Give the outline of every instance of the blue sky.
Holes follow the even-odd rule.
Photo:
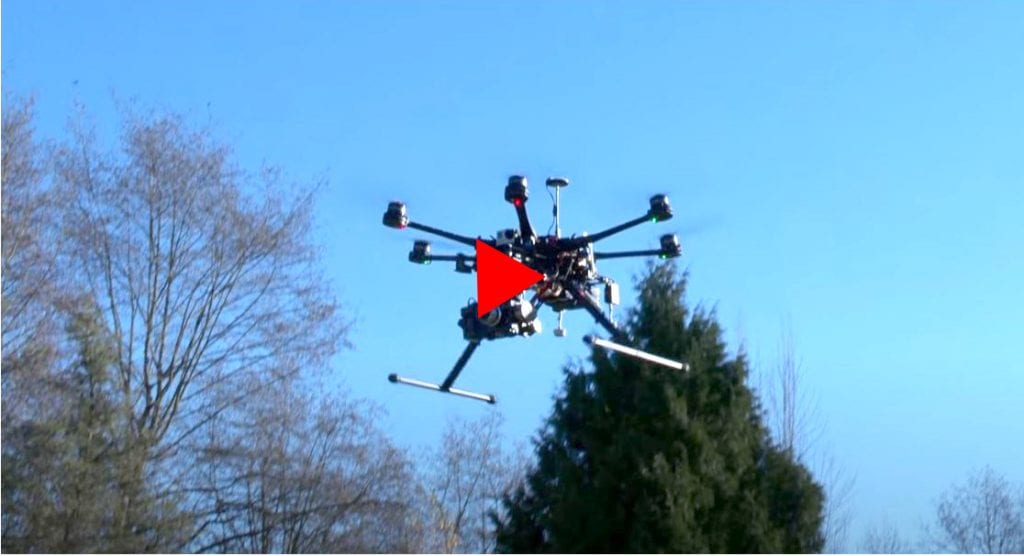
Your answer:
[[[829,430],[820,444],[856,477],[853,545],[864,527],[885,515],[914,535],[934,496],[978,465],[990,464],[1020,482],[1024,474],[1024,326],[1024,217],[1024,4],[1013,2],[216,2],[72,2],[7,0],[2,9],[2,84],[4,93],[35,94],[40,135],[58,137],[76,98],[101,122],[114,122],[115,97],[184,112],[198,124],[210,122],[243,164],[280,163],[296,180],[329,180],[316,213],[328,272],[357,323],[352,339],[356,348],[337,357],[333,374],[358,395],[380,402],[389,412],[387,426],[405,444],[434,443],[446,416],[481,416],[490,406],[387,384],[388,372],[440,380],[462,349],[457,310],[474,294],[474,279],[440,264],[416,268],[404,260],[415,234],[385,229],[379,220],[389,198],[405,200],[413,219],[475,236],[514,226],[514,212],[501,198],[505,178],[515,172],[531,177],[534,225],[546,230],[551,206],[541,184],[549,174],[573,179],[563,198],[563,230],[592,232],[643,213],[650,193],[669,193],[677,214],[671,222],[641,227],[608,241],[607,248],[651,248],[662,233],[679,232],[691,278],[690,301],[716,308],[732,346],[742,337],[756,366],[773,364],[783,323],[791,322],[809,389],[815,394]],[[565,362],[586,353],[579,336],[595,329],[583,314],[568,317],[569,338],[553,338],[554,315],[545,311],[543,336],[484,344],[464,372],[461,387],[498,394],[510,438],[527,440],[547,414]],[[608,261],[600,269],[625,285],[643,266],[638,261]]]

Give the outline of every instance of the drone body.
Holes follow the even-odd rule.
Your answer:
[[[391,375],[388,380],[495,403],[495,397],[452,388],[453,383],[481,341],[516,336],[530,336],[542,330],[537,311],[546,304],[559,314],[559,324],[555,331],[556,336],[565,336],[561,313],[566,310],[584,309],[615,338],[616,342],[585,337],[588,343],[660,364],[683,369],[683,365],[615,343],[628,341],[625,335],[603,311],[595,291],[604,285],[604,300],[611,307],[618,303],[618,286],[614,281],[599,274],[596,262],[602,259],[655,256],[671,258],[681,255],[680,243],[674,234],[665,235],[660,238],[661,249],[614,252],[594,252],[594,243],[647,221],[660,222],[672,218],[671,206],[666,195],[651,196],[649,209],[644,215],[592,235],[562,237],[558,222],[560,190],[570,183],[565,178],[549,178],[545,185],[555,189],[555,234],[539,235],[534,231],[526,211],[528,196],[527,179],[521,176],[511,176],[505,189],[505,198],[516,210],[519,227],[499,231],[493,239],[472,238],[411,221],[402,202],[391,202],[383,217],[384,225],[397,229],[412,228],[439,236],[475,248],[476,255],[433,255],[428,241],[417,240],[408,256],[411,262],[425,264],[434,261],[453,261],[457,272],[478,272],[478,292],[487,267],[479,263],[505,256],[526,268],[519,268],[527,277],[522,290],[508,298],[494,299],[480,295],[461,310],[458,323],[468,344],[445,381],[438,385]],[[529,300],[526,291],[533,291]]]

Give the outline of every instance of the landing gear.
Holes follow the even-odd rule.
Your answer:
[[[687,364],[651,354],[637,349],[593,336],[587,335],[583,338],[585,343],[623,354],[632,357],[674,369],[684,371],[689,371],[689,365]]]
[[[453,384],[480,343],[478,339],[469,342],[443,383],[437,384],[401,377],[396,374],[391,374],[387,377],[390,382],[404,384],[483,401],[492,404],[496,403],[495,395],[482,394],[460,389],[452,388]]]

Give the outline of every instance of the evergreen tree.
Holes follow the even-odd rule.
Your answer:
[[[525,485],[504,501],[508,515],[498,521],[498,550],[512,552],[820,552],[823,490],[789,452],[773,444],[761,419],[758,402],[746,383],[748,371],[745,356],[729,357],[714,315],[699,309],[691,314],[684,303],[685,280],[671,264],[650,267],[639,283],[639,305],[631,311],[626,328],[638,348],[688,362],[691,369],[684,373],[595,349],[591,356],[593,371],[566,368],[564,388],[536,443],[537,461]]]
[[[130,430],[126,403],[111,374],[114,362],[113,343],[93,303],[88,308],[74,313],[68,326],[68,334],[78,348],[75,359],[54,387],[60,391],[61,407],[51,418],[22,422],[5,434],[3,450],[3,550],[17,552],[134,552],[167,550],[175,545],[165,542],[185,525],[171,507],[153,500],[147,490],[144,479],[148,442]]]

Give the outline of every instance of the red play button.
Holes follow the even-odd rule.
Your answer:
[[[542,279],[543,275],[517,261],[478,239],[476,243],[476,262],[478,317],[481,317],[492,310]]]

